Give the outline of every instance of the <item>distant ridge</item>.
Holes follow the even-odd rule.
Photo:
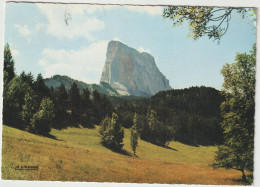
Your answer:
[[[50,88],[51,87],[56,88],[60,86],[63,83],[66,89],[69,90],[72,84],[75,82],[78,86],[81,92],[84,88],[88,88],[91,91],[97,90],[100,93],[105,94],[111,96],[120,96],[120,94],[108,84],[104,82],[100,82],[100,84],[88,84],[84,82],[76,80],[64,75],[55,75],[50,78],[46,78],[45,80],[45,84]]]

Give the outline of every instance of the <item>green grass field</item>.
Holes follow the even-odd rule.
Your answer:
[[[103,147],[100,143],[100,138],[98,132],[98,126],[94,129],[78,128],[70,128],[62,130],[52,130],[51,133],[56,139],[39,136],[3,125],[2,152],[2,179],[17,180],[77,181],[100,182],[116,182],[139,183],[202,184],[240,184],[241,172],[234,170],[214,169],[210,166],[213,160],[216,147],[210,146],[203,146],[195,147],[179,143],[174,141],[169,143],[168,148],[157,146],[139,139],[139,145],[136,152],[138,157],[134,157],[130,145],[130,131],[125,128],[124,148],[125,154],[115,152]],[[15,166],[38,166],[38,170],[31,171],[25,170],[15,170]]]

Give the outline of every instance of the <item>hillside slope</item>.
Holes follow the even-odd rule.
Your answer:
[[[198,184],[238,184],[241,177],[240,172],[233,170],[217,169],[213,169],[209,166],[212,162],[216,147],[209,146],[207,147],[203,146],[195,147],[186,145],[176,142],[172,142],[165,148],[148,143],[141,140],[137,149],[137,153],[138,157],[131,156],[131,152],[129,140],[130,134],[129,130],[125,130],[124,148],[125,154],[116,153],[100,145],[99,140],[98,127],[93,129],[77,128],[70,128],[62,130],[51,130],[52,138],[48,138],[35,135],[3,125],[2,164],[2,178],[12,180],[38,180],[81,181],[113,182],[156,183],[175,183]],[[39,166],[38,171],[27,171],[15,170],[15,166]]]
[[[102,82],[98,85],[99,84],[88,84],[84,82],[73,79],[67,76],[58,75],[54,75],[53,77],[45,79],[45,83],[49,88],[51,87],[56,88],[60,86],[61,84],[65,84],[64,85],[67,90],[69,90],[74,81],[78,86],[81,92],[84,88],[88,88],[91,91],[96,90],[100,93],[112,96],[119,96],[121,95],[117,93],[117,91],[112,88],[108,83]]]

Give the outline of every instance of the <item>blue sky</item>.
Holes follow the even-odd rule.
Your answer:
[[[32,72],[35,76],[41,72],[45,78],[50,77],[56,74],[67,75],[75,79],[81,80],[90,83],[99,83],[106,56],[107,43],[111,40],[118,40],[140,51],[145,51],[151,53],[154,57],[157,65],[160,70],[170,81],[170,85],[174,88],[182,88],[205,85],[221,89],[223,78],[220,71],[225,63],[232,63],[237,52],[241,53],[249,52],[256,41],[256,36],[254,28],[254,23],[249,18],[241,19],[240,15],[233,14],[228,32],[221,40],[220,45],[205,37],[201,38],[196,41],[186,37],[189,31],[187,26],[173,27],[171,21],[167,20],[162,17],[162,7],[118,6],[82,5],[65,5],[22,3],[6,3],[5,30],[5,42],[9,42],[15,61],[16,72],[19,73],[24,70],[26,72]],[[67,26],[65,22],[65,12],[69,12],[72,18]]]

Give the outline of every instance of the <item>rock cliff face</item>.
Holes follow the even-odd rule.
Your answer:
[[[153,95],[160,91],[172,89],[169,84],[169,80],[161,73],[155,63],[153,56],[146,52],[140,53],[137,50],[117,41],[111,41],[108,45],[105,64],[103,70],[100,82],[104,82],[108,83],[119,93],[123,95],[149,96]]]

